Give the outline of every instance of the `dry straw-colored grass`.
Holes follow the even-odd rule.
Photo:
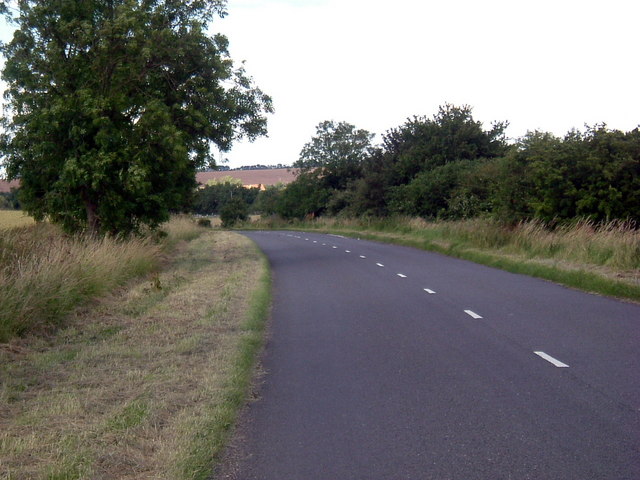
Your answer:
[[[455,244],[523,256],[528,258],[555,259],[586,266],[600,266],[623,271],[631,271],[640,269],[640,232],[633,223],[620,221],[600,223],[584,220],[551,228],[543,222],[534,220],[520,223],[514,226],[483,218],[455,221],[438,221],[432,222],[419,218],[395,217],[384,219],[359,219],[321,218],[309,224],[302,225],[307,227],[379,232],[389,234],[409,234],[418,238],[424,238],[439,244],[450,246]]]
[[[131,278],[148,272],[155,268],[160,260],[161,246],[148,239],[138,238],[123,240],[108,237],[96,238],[85,236],[67,236],[54,226],[44,223],[0,231],[0,291],[4,292],[0,300],[0,342],[6,341],[14,335],[49,326],[59,323],[72,308],[89,298],[109,290]]]
[[[145,237],[133,237],[122,239],[107,236],[98,238],[87,235],[66,235],[56,226],[46,223],[41,223],[0,230],[0,334],[0,342],[7,341],[13,336],[57,326],[73,308],[94,297],[125,283],[130,279],[156,270],[165,256],[178,242],[192,240],[204,231],[189,216],[177,216],[163,226],[165,234],[160,240],[156,234]]]
[[[189,243],[181,243],[158,273],[76,312],[65,328],[48,338],[32,336],[16,339],[0,348],[0,479],[169,479],[194,478],[203,448],[209,466],[214,445],[197,440],[208,435],[223,403],[239,345],[248,334],[243,328],[249,300],[263,269],[262,260],[254,246],[245,238],[233,233],[211,230]]]
[[[543,258],[560,260],[586,266],[590,265],[622,270],[636,270],[640,268],[640,231],[636,229],[632,223],[617,221],[598,223],[585,220],[552,228],[539,221],[522,222],[513,227],[486,220],[476,219],[464,221],[435,223],[433,228],[441,229],[444,235],[452,241],[461,239],[476,247],[498,249],[510,253],[523,255],[530,258]]]
[[[12,228],[17,227],[32,225],[34,222],[33,218],[29,216],[22,211],[18,210],[0,210],[0,230],[8,229]]]

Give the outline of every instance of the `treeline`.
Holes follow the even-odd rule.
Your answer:
[[[538,218],[547,222],[577,218],[601,221],[618,219],[638,221],[640,217],[640,129],[626,132],[607,129],[605,125],[590,127],[583,132],[573,130],[561,139],[549,133],[531,132],[514,143],[509,143],[505,135],[506,122],[494,122],[488,130],[473,118],[471,108],[445,105],[432,117],[415,117],[383,134],[381,145],[372,145],[373,135],[346,123],[324,122],[318,125],[316,135],[305,145],[295,166],[302,170],[297,179],[280,192],[269,192],[270,202],[260,204],[263,214],[277,214],[285,218],[317,217],[322,215],[367,216],[411,215],[431,219],[456,219],[490,215],[507,223]]]
[[[240,182],[234,182],[229,179],[200,188],[196,191],[193,201],[193,213],[200,215],[220,215],[224,226],[231,226],[238,221],[247,220],[250,213],[267,214],[273,214],[278,208],[278,202],[284,189],[284,185],[274,186],[267,186],[265,190],[254,187],[245,189]]]

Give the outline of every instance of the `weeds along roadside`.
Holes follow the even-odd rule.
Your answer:
[[[63,234],[58,227],[45,223],[0,230],[0,342],[6,342],[15,335],[59,325],[71,310],[89,299],[109,291],[133,278],[150,273],[157,269],[164,254],[179,241],[192,239],[202,231],[188,218],[176,217],[165,226],[166,238],[159,241],[148,238],[134,237],[124,240],[110,237],[96,238],[78,235],[72,236]]]
[[[428,221],[418,218],[398,217],[376,218],[320,218],[311,221],[287,222],[277,218],[262,219],[243,227],[245,228],[288,229],[313,230],[411,246],[469,260],[513,272],[539,277],[582,290],[636,301],[640,301],[640,231],[629,223],[617,221],[599,224],[583,220],[551,228],[539,221],[522,222],[516,225],[506,225],[493,220],[480,218],[455,221]]]
[[[0,471],[7,472],[8,478],[34,478],[203,479],[211,477],[214,462],[223,447],[238,411],[245,400],[257,351],[261,348],[270,299],[270,277],[267,262],[250,240],[232,232],[206,228],[200,236],[175,248],[151,283],[148,277],[133,282],[76,311],[70,321],[50,336],[26,335],[0,347]]]

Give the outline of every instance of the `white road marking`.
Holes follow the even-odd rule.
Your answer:
[[[305,241],[309,241],[309,238],[305,238]]]
[[[401,273],[397,273],[397,277],[398,276],[402,278],[406,278],[406,275],[405,275]]]
[[[351,251],[349,250],[345,250],[345,253],[351,253]]]
[[[317,241],[313,241],[313,243],[319,243]]]
[[[534,353],[542,358],[547,361],[551,363],[555,366],[559,368],[567,368],[570,366],[541,351],[535,351]]]
[[[426,288],[422,289],[429,294],[435,294],[436,292],[430,289]]]
[[[384,265],[380,263],[376,263],[376,265],[380,267],[384,267]]]
[[[347,238],[341,235],[331,234],[327,234],[330,236],[341,238]]]
[[[361,255],[360,254],[360,258],[365,259],[366,257],[367,256]]]
[[[332,246],[333,249],[337,249],[339,247],[336,246]]]
[[[470,310],[464,310],[464,312],[468,314],[470,316],[475,319],[482,319],[483,317],[474,312]]]
[[[323,246],[326,246],[326,243],[322,243]]]

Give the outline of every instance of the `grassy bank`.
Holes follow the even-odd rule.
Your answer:
[[[541,223],[533,221],[510,226],[484,219],[457,221],[427,222],[419,218],[352,219],[320,218],[312,221],[290,223],[275,219],[260,220],[251,224],[251,228],[289,228],[322,231],[412,246],[470,260],[514,272],[535,276],[587,291],[640,301],[640,231],[633,229],[631,225],[620,222],[614,222],[598,225],[585,221],[550,229]]]
[[[0,479],[190,479],[207,478],[246,393],[256,352],[262,343],[262,333],[269,303],[269,275],[265,260],[249,240],[234,233],[209,229],[191,241],[179,243],[157,272],[75,311],[62,328],[47,337],[32,335],[16,338],[0,347]]]
[[[177,217],[166,225],[168,235],[161,243],[148,238],[132,238],[125,240],[108,237],[101,238],[79,235],[71,236],[63,234],[56,226],[44,223],[0,230],[0,332],[0,342],[6,342],[13,336],[58,325],[72,309],[91,298],[109,291],[133,278],[144,275],[157,269],[163,257],[163,252],[180,240],[192,238],[202,231],[190,219]]]

